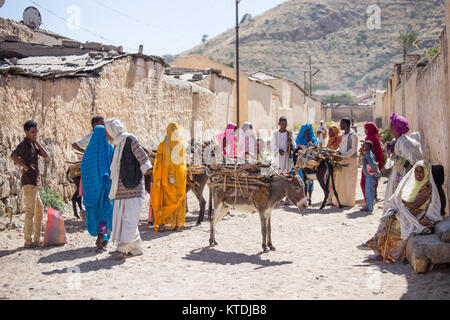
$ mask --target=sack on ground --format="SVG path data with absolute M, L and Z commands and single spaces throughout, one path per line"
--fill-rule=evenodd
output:
M 50 207 L 47 207 L 47 221 L 44 239 L 44 246 L 62 245 L 66 244 L 66 231 L 62 215 L 63 213 L 54 209 Z

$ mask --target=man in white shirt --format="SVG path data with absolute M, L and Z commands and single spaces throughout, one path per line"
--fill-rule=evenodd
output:
M 84 153 L 84 152 L 88 145 L 92 136 L 93 132 L 92 130 L 90 133 L 83 138 L 77 141 L 72 144 L 72 148 L 82 153 Z M 105 126 L 105 122 L 103 117 L 94 117 L 91 121 L 92 128 L 95 129 L 96 126 L 101 125 Z
M 287 118 L 281 117 L 279 120 L 279 125 L 280 129 L 273 134 L 271 145 L 271 149 L 273 156 L 274 162 L 274 167 L 281 173 L 287 173 L 291 171 L 294 167 L 292 156 L 291 158 L 292 151 L 296 149 L 295 141 L 292 138 L 292 133 L 286 129 L 287 127 Z
M 355 204 L 355 198 L 357 181 L 358 165 L 358 136 L 351 128 L 351 122 L 348 118 L 341 119 L 340 128 L 344 132 L 339 149 L 339 153 L 344 159 L 341 163 L 349 166 L 343 168 L 336 172 L 336 178 L 335 183 L 340 202 L 342 206 L 353 207 Z M 336 198 L 333 193 L 333 205 L 338 206 L 338 203 Z
M 328 130 L 327 126 L 324 125 L 324 121 L 322 120 L 320 123 L 320 124 L 317 129 L 317 133 L 319 140 L 319 144 L 320 148 L 326 147 L 326 141 L 328 134 Z

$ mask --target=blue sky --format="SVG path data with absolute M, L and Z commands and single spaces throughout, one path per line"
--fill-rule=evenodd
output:
M 41 28 L 46 29 L 83 42 L 88 41 L 101 42 L 107 44 L 122 45 L 126 51 L 137 52 L 140 44 L 144 44 L 144 53 L 156 55 L 176 54 L 189 49 L 201 43 L 202 34 L 207 34 L 211 38 L 235 26 L 235 0 L 88 0 L 5 0 L 4 4 L 0 9 L 0 17 L 19 21 L 22 20 L 24 9 L 29 6 L 34 6 L 39 9 L 43 22 Z M 286 1 L 284 0 L 241 0 L 240 9 L 240 19 L 246 13 L 256 16 Z

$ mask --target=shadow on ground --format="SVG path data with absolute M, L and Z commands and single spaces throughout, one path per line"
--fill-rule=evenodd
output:
M 340 209 L 337 207 L 332 206 L 332 207 L 327 206 L 323 209 L 322 210 L 320 209 L 321 203 L 322 202 L 318 203 L 315 203 L 308 207 L 305 211 L 301 211 L 297 208 L 294 206 L 287 206 L 285 205 L 274 208 L 274 209 L 283 210 L 287 212 L 297 213 L 303 215 L 318 214 L 322 214 L 337 213 L 342 212 L 346 209 Z
M 95 251 L 95 246 L 93 241 L 93 246 L 91 247 L 80 248 L 68 250 L 57 252 L 45 257 L 41 257 L 37 263 L 52 263 L 66 261 L 70 261 L 83 258 L 92 257 L 99 254 Z
M 373 215 L 373 212 L 363 211 L 355 211 L 346 214 L 347 218 L 352 219 L 363 218 L 368 216 Z
M 57 269 L 50 271 L 42 272 L 43 275 L 63 274 L 70 273 L 86 273 L 94 271 L 103 270 L 107 270 L 111 269 L 116 266 L 124 263 L 127 259 L 119 260 L 115 260 L 111 257 L 107 257 L 100 260 L 93 260 L 82 263 L 73 267 Z
M 416 274 L 408 263 L 384 263 L 380 261 L 367 260 L 362 261 L 367 264 L 353 265 L 360 267 L 378 267 L 380 272 L 404 276 L 407 282 L 408 286 L 407 292 L 399 299 L 404 300 L 419 300 L 436 299 L 436 293 L 439 293 L 439 299 L 446 300 L 450 300 L 450 264 L 445 264 L 435 265 L 432 271 L 424 274 Z M 370 278 L 376 275 L 376 268 L 375 271 L 370 271 Z M 383 282 L 381 282 L 381 289 L 383 292 Z
M 241 253 L 219 251 L 213 248 L 209 247 L 205 247 L 200 249 L 195 249 L 189 252 L 183 259 L 194 261 L 199 261 L 218 264 L 225 265 L 229 264 L 234 265 L 245 263 L 253 264 L 258 266 L 255 270 L 264 268 L 269 267 L 279 266 L 287 264 L 292 264 L 292 261 L 272 261 L 263 259 L 260 257 L 264 254 L 261 253 L 253 255 L 249 255 Z
M 142 241 L 150 241 L 164 237 L 170 236 L 174 234 L 176 234 L 176 232 L 172 231 L 156 232 L 153 224 L 151 225 L 146 221 L 140 221 L 138 226 L 140 234 Z M 182 230 L 181 232 L 185 232 L 193 228 L 195 228 L 195 224 L 194 226 L 190 225 L 186 225 Z

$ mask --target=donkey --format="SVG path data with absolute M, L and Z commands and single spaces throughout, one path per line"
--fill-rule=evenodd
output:
M 339 205 L 339 209 L 343 208 L 340 202 L 335 186 L 334 173 L 334 169 L 333 165 L 331 161 L 328 157 L 324 155 L 325 159 L 321 161 L 316 169 L 303 168 L 302 170 L 304 174 L 304 182 L 306 187 L 308 181 L 317 180 L 319 183 L 324 193 L 324 199 L 320 208 L 320 210 L 323 210 L 326 204 L 329 194 L 329 190 L 330 180 L 331 178 L 331 183 L 334 194 L 335 195 Z M 294 163 L 297 163 L 298 156 L 300 156 L 298 152 L 301 149 L 297 149 L 294 154 Z M 308 205 L 311 205 L 312 191 L 311 188 L 308 192 Z
M 75 177 L 72 179 L 70 179 L 69 174 L 70 169 L 68 169 L 66 173 L 66 176 L 68 181 L 76 186 L 76 190 L 71 199 L 73 207 L 74 215 L 77 219 L 80 219 L 80 216 L 78 215 L 77 208 L 77 203 L 83 216 L 84 210 L 82 206 L 82 197 L 79 196 L 80 191 L 80 187 L 81 177 Z
M 257 207 L 249 202 L 238 190 L 233 190 L 237 193 L 235 209 L 247 212 L 259 212 L 261 224 L 262 240 L 262 247 L 264 252 L 272 251 L 276 250 L 272 243 L 271 234 L 271 216 L 272 210 L 276 204 L 287 196 L 289 200 L 297 206 L 300 211 L 305 211 L 308 205 L 305 196 L 305 190 L 304 183 L 301 179 L 295 172 L 291 172 L 288 176 L 284 176 L 280 175 L 274 176 L 270 186 L 270 192 L 267 203 L 264 207 Z M 215 232 L 217 224 L 233 206 L 235 202 L 235 196 L 231 197 L 226 197 L 221 186 L 211 188 L 214 201 L 214 213 L 211 221 L 209 242 L 211 247 L 217 245 L 215 237 Z
M 192 181 L 188 175 L 186 186 L 186 195 L 190 191 L 192 191 L 196 197 L 199 202 L 200 207 L 199 216 L 197 220 L 196 224 L 199 225 L 204 221 L 204 217 L 206 206 L 206 201 L 203 196 L 203 192 L 208 180 L 208 177 L 205 170 L 204 173 L 200 174 L 193 175 Z M 145 188 L 148 193 L 150 193 L 150 186 L 153 179 L 152 174 L 145 176 Z M 186 210 L 188 213 L 188 206 L 186 201 Z M 211 215 L 212 214 L 208 213 L 209 219 L 211 219 Z

